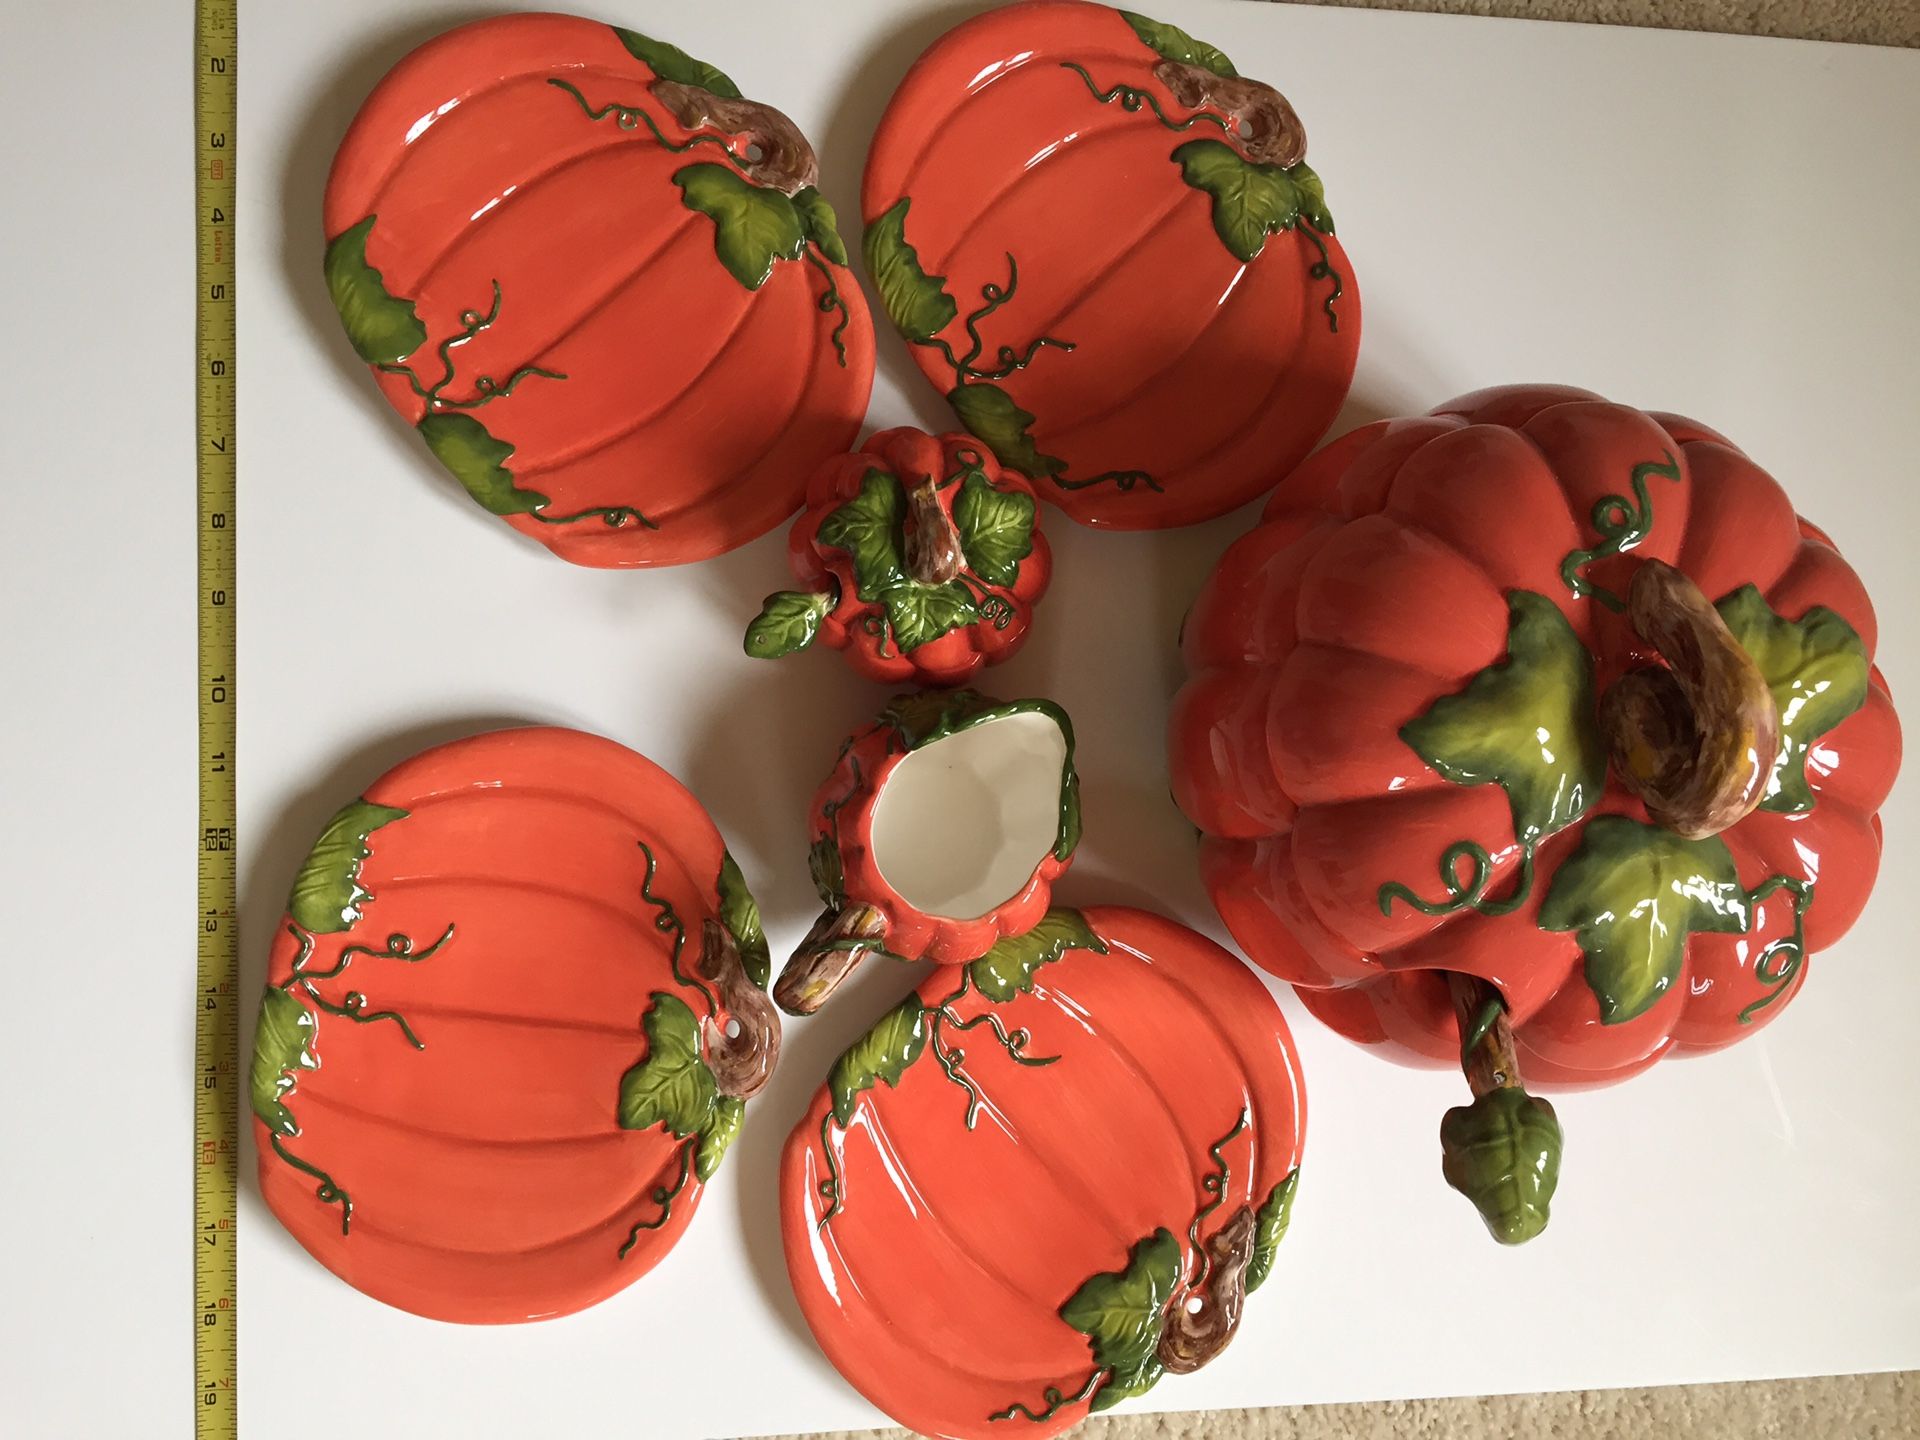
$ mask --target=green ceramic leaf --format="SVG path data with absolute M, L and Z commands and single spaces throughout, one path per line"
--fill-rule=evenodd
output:
M 1404 741 L 1446 779 L 1458 785 L 1499 784 L 1507 794 L 1517 841 L 1525 844 L 1561 830 L 1586 813 L 1602 794 L 1608 762 L 1596 721 L 1592 658 L 1558 608 L 1539 594 L 1517 590 L 1509 595 L 1508 654 L 1478 674 L 1459 693 L 1441 698 L 1399 732 Z
M 1755 661 L 1767 681 L 1781 716 L 1782 742 L 1761 808 L 1784 813 L 1800 813 L 1814 808 L 1814 797 L 1806 779 L 1805 760 L 1811 745 L 1855 712 L 1867 699 L 1870 667 L 1863 639 L 1843 617 L 1826 607 L 1812 607 L 1799 621 L 1786 620 L 1771 609 L 1757 588 L 1748 584 L 1722 599 L 1716 607 L 1738 641 Z
M 1263 251 L 1268 234 L 1292 227 L 1300 210 L 1300 194 L 1287 172 L 1278 166 L 1251 163 L 1222 141 L 1200 139 L 1177 146 L 1170 157 L 1181 165 L 1185 183 L 1212 196 L 1212 219 L 1215 230 L 1230 253 L 1243 262 L 1251 262 Z
M 1057 908 L 1051 910 L 1029 931 L 1000 939 L 987 953 L 967 966 L 975 988 L 993 1002 L 1004 1002 L 1033 988 L 1035 972 L 1075 948 L 1106 954 L 1108 949 L 1077 909 Z
M 967 429 L 989 446 L 999 461 L 1034 480 L 1045 478 L 1066 469 L 1063 461 L 1039 452 L 1028 432 L 1036 417 L 1017 406 L 1005 391 L 990 383 L 977 381 L 956 387 L 946 395 L 950 404 Z
M 393 296 L 387 291 L 381 272 L 366 263 L 366 242 L 377 217 L 370 215 L 329 242 L 322 262 L 328 291 L 354 349 L 368 364 L 398 364 L 426 342 L 426 332 L 411 302 Z
M 904 493 L 897 478 L 877 469 L 866 472 L 858 494 L 825 517 L 816 533 L 821 544 L 845 551 L 853 560 L 858 598 L 869 602 L 883 599 L 887 591 L 906 581 L 903 529 Z
M 928 275 L 921 267 L 915 248 L 905 239 L 904 227 L 911 200 L 903 198 L 868 226 L 863 237 L 863 257 L 884 308 L 895 327 L 909 342 L 926 343 L 956 317 L 957 304 L 944 288 L 944 276 Z
M 1303 161 L 1289 168 L 1286 173 L 1295 186 L 1299 201 L 1299 215 L 1316 230 L 1328 236 L 1335 233 L 1334 223 L 1325 203 L 1324 187 L 1320 177 Z
M 288 908 L 294 923 L 312 934 L 336 933 L 349 928 L 360 919 L 359 904 L 367 895 L 358 883 L 363 864 L 371 853 L 368 838 L 374 830 L 407 816 L 408 811 L 355 799 L 337 812 L 321 833 L 295 877 Z
M 1551 1104 L 1518 1088 L 1500 1088 L 1479 1097 L 1470 1105 L 1448 1109 L 1442 1120 L 1443 1174 L 1448 1184 L 1473 1202 L 1495 1239 L 1504 1244 L 1520 1244 L 1540 1233 L 1548 1223 L 1550 1202 L 1558 1183 L 1562 1145 L 1561 1129 Z
M 954 691 L 924 690 L 898 695 L 883 708 L 879 720 L 899 731 L 909 749 L 916 749 L 935 738 L 949 733 L 970 714 L 992 707 L 992 703 L 977 692 L 969 690 Z
M 698 1140 L 694 1163 L 695 1174 L 703 1184 L 710 1180 L 736 1137 L 742 1123 L 745 1105 L 742 1100 L 728 1095 L 717 1098 L 711 1119 Z
M 993 486 L 977 468 L 967 475 L 954 501 L 953 516 L 969 568 L 986 584 L 1012 589 L 1018 580 L 1019 562 L 1032 553 L 1036 502 L 1032 496 L 1016 491 L 1003 491 Z
M 828 1081 L 836 1121 L 844 1127 L 853 1119 L 857 1096 L 882 1081 L 892 1087 L 923 1052 L 929 1035 L 926 1012 L 917 995 L 909 995 L 841 1056 L 832 1067 Z
M 549 497 L 537 491 L 517 488 L 505 464 L 515 448 L 492 437 L 479 420 L 466 413 L 442 413 L 427 414 L 416 427 L 431 451 L 480 505 L 491 513 L 503 516 L 535 513 L 549 503 Z
M 1147 1393 L 1166 1372 L 1157 1356 L 1151 1356 L 1140 1367 L 1128 1372 L 1113 1372 L 1096 1393 L 1089 1404 L 1089 1413 L 1099 1413 L 1123 1401 Z
M 764 990 L 770 979 L 770 952 L 757 903 L 748 888 L 739 867 L 730 853 L 723 851 L 722 863 L 717 882 L 719 905 L 718 919 L 732 936 L 739 950 L 744 971 L 755 985 Z
M 767 597 L 759 614 L 750 624 L 745 634 L 743 647 L 747 655 L 756 658 L 777 658 L 805 648 L 816 638 L 822 620 L 834 603 L 831 595 L 815 592 L 780 591 Z
M 793 201 L 807 235 L 823 256 L 833 264 L 846 266 L 850 256 L 837 229 L 837 217 L 831 205 L 816 188 L 807 185 L 793 196 Z
M 978 608 L 970 591 L 958 580 L 930 587 L 909 580 L 888 590 L 883 597 L 889 625 L 901 652 L 911 651 L 979 618 Z
M 1744 933 L 1750 922 L 1750 906 L 1725 843 L 1718 837 L 1694 841 L 1624 816 L 1609 815 L 1594 818 L 1582 832 L 1579 849 L 1558 868 L 1537 919 L 1541 930 L 1573 931 L 1586 958 L 1585 976 L 1597 999 L 1604 1024 L 1630 1021 L 1654 1004 L 1679 976 L 1688 935 L 1694 932 Z
M 1097 1366 L 1113 1371 L 1114 1381 L 1145 1374 L 1152 1362 L 1164 1329 L 1166 1308 L 1183 1275 L 1183 1250 L 1173 1232 L 1162 1227 L 1135 1245 L 1124 1270 L 1094 1275 L 1084 1283 L 1060 1309 L 1061 1318 L 1090 1339 Z
M 1145 44 L 1165 59 L 1201 67 L 1223 77 L 1233 77 L 1238 73 L 1228 58 L 1215 47 L 1197 40 L 1175 25 L 1154 20 L 1136 13 L 1122 10 L 1121 15 Z
M 654 992 L 643 1022 L 648 1042 L 648 1054 L 621 1077 L 617 1113 L 619 1126 L 635 1130 L 660 1125 L 679 1138 L 704 1132 L 712 1120 L 718 1094 L 713 1075 L 701 1056 L 699 1024 L 690 1007 L 669 992 Z
M 717 163 L 695 163 L 676 171 L 672 178 L 682 188 L 684 205 L 711 218 L 716 226 L 716 252 L 723 265 L 746 289 L 757 290 L 766 282 L 777 259 L 798 259 L 808 237 L 794 201 L 782 192 L 752 184 L 730 166 Z
M 1245 1286 L 1247 1293 L 1253 1293 L 1271 1273 L 1277 1250 L 1287 1231 L 1299 1173 L 1296 1166 L 1270 1193 L 1257 1212 L 1254 1251 L 1246 1273 Z
M 657 78 L 698 87 L 724 98 L 737 99 L 742 98 L 735 83 L 718 68 L 690 56 L 672 44 L 654 39 L 638 32 L 615 26 L 611 28 L 627 50 L 649 68 Z
M 1065 860 L 1075 852 L 1082 833 L 1082 816 L 1078 776 L 1069 759 L 1069 768 L 1063 780 L 1060 827 L 1052 854 L 1056 859 Z
M 838 847 L 831 836 L 822 836 L 811 845 L 809 855 L 809 870 L 816 890 L 823 902 L 837 907 L 845 898 L 843 866 Z
M 298 1133 L 298 1126 L 284 1102 L 298 1083 L 291 1072 L 319 1067 L 312 1049 L 317 1017 L 287 990 L 269 986 L 263 994 L 250 1069 L 250 1095 L 252 1110 L 273 1133 L 288 1137 Z

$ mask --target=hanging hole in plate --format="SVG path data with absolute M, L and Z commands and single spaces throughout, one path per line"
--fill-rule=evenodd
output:
M 750 142 L 746 147 L 744 154 L 745 160 L 750 163 L 760 163 L 766 156 L 763 148 L 758 142 Z
M 729 1018 L 724 1027 L 724 1032 L 727 1039 L 732 1040 L 738 1039 L 742 1032 L 742 1026 L 740 1020 L 736 1018 Z
M 1188 1298 L 1184 1306 L 1186 1313 L 1190 1315 L 1198 1315 L 1204 1308 L 1205 1302 L 1203 1297 L 1196 1295 Z
M 1234 123 L 1234 133 L 1241 139 L 1251 139 L 1253 135 L 1253 128 L 1250 122 L 1244 118 L 1239 118 Z

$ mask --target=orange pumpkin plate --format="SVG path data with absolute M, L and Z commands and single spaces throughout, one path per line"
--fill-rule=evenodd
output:
M 391 403 L 480 505 L 569 560 L 592 566 L 659 566 L 708 558 L 759 536 L 799 508 L 809 471 L 854 442 L 871 388 L 872 328 L 806 139 L 780 111 L 746 98 L 722 71 L 650 36 L 571 16 L 528 13 L 482 20 L 443 34 L 406 56 L 369 95 L 342 142 L 325 192 L 326 282 L 352 344 Z
M 263 1199 L 292 1234 L 331 1271 L 378 1300 L 436 1319 L 494 1323 L 554 1317 L 599 1302 L 642 1275 L 677 1241 L 778 1052 L 778 1019 L 764 991 L 769 958 L 756 907 L 714 826 L 692 795 L 657 766 L 612 741 L 572 730 L 533 728 L 488 734 L 429 750 L 383 776 L 334 815 L 300 869 L 271 950 L 249 1081 Z
M 970 430 L 1077 522 L 1122 529 L 1153 529 L 1211 519 L 1265 492 L 1305 456 L 1337 414 L 1352 378 L 1360 335 L 1360 298 L 1318 175 L 1306 163 L 1306 132 L 1288 101 L 1269 85 L 1239 75 L 1227 55 L 1172 25 L 1080 0 L 1028 0 L 976 17 L 946 34 L 914 66 L 887 107 L 869 157 L 863 188 L 864 260 L 884 308 L 920 367 Z
M 827 1355 L 851 1383 L 898 1422 L 943 1437 L 1048 1437 L 1155 1384 L 1165 1373 L 1197 1370 L 1234 1338 L 1246 1296 L 1268 1278 L 1291 1212 L 1304 1124 L 1304 1091 L 1290 1035 L 1272 996 L 1243 964 L 1194 931 L 1135 909 L 1058 910 L 969 965 L 941 967 L 840 1058 L 787 1144 L 780 1179 L 785 1256 L 803 1313 Z

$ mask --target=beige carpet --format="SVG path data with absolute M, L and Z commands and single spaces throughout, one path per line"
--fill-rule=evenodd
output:
M 1443 1440 L 1511 1437 L 1515 1440 L 1639 1440 L 1672 1435 L 1702 1440 L 1885 1440 L 1920 1435 L 1920 1372 L 1738 1384 L 1107 1417 L 1090 1421 L 1073 1433 L 1080 1440 Z M 1304 0 L 1369 8 L 1580 21 L 1920 47 L 1920 0 L 1538 0 Z M 906 1430 L 836 1432 L 829 1440 L 905 1440 Z

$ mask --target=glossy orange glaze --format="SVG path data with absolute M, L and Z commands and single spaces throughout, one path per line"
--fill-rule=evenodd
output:
M 662 991 L 723 1026 L 728 1018 L 698 986 L 677 982 L 661 909 L 642 896 L 648 845 L 657 861 L 650 893 L 669 906 L 691 936 L 680 964 L 692 968 L 704 920 L 715 915 L 723 841 L 697 800 L 659 767 L 614 742 L 577 731 L 529 727 L 442 745 L 398 766 L 365 790 L 366 800 L 409 812 L 368 836 L 359 920 L 345 931 L 314 936 L 309 972 L 331 968 L 348 945 L 387 948 L 389 935 L 409 936 L 416 956 L 451 926 L 439 950 L 412 963 L 363 953 L 317 990 L 336 1006 L 363 992 L 366 1010 L 400 1014 L 423 1047 L 415 1050 L 395 1023 L 319 1013 L 312 1048 L 319 1067 L 297 1070 L 286 1100 L 300 1127 L 285 1145 L 351 1194 L 351 1227 L 343 1234 L 341 1207 L 316 1196 L 316 1180 L 276 1155 L 267 1126 L 254 1119 L 262 1198 L 320 1263 L 376 1299 L 436 1319 L 490 1324 L 553 1317 L 596 1303 L 638 1279 L 676 1242 L 699 1204 L 702 1183 L 691 1175 L 660 1228 L 643 1230 L 622 1259 L 630 1227 L 660 1215 L 651 1191 L 673 1183 L 686 1144 L 660 1128 L 622 1130 L 615 1119 L 622 1075 L 648 1052 L 641 1019 Z M 287 983 L 304 945 L 289 914 L 276 930 L 266 972 L 269 987 Z
M 1342 246 L 1329 234 L 1321 238 L 1343 289 L 1329 316 L 1332 279 L 1310 275 L 1321 253 L 1299 225 L 1271 234 L 1251 264 L 1236 259 L 1213 228 L 1208 195 L 1186 183 L 1172 153 L 1185 142 L 1222 135 L 1209 123 L 1171 130 L 1148 110 L 1102 102 L 1067 61 L 1084 67 L 1101 93 L 1120 85 L 1152 96 L 1176 124 L 1191 116 L 1153 73 L 1160 60 L 1116 10 L 1075 0 L 1034 0 L 994 10 L 955 27 L 917 61 L 884 113 L 864 174 L 863 217 L 868 226 L 903 198 L 910 201 L 904 230 L 927 274 L 942 276 L 959 312 L 939 335 L 964 352 L 966 316 L 980 306 L 983 286 L 1006 286 L 1010 255 L 1018 268 L 1017 289 L 981 325 L 987 366 L 1002 344 L 1019 351 L 1041 336 L 1073 345 L 1040 349 L 1023 369 L 995 382 L 1033 419 L 1030 434 L 1039 451 L 1066 462 L 1058 478 L 1030 472 L 1039 494 L 1082 523 L 1132 530 L 1188 524 L 1225 513 L 1268 489 L 1310 450 L 1339 410 L 1352 376 L 1360 334 L 1360 294 Z M 914 343 L 910 353 L 943 395 L 955 386 L 955 371 L 938 349 Z M 1105 472 L 1147 472 L 1153 483 L 1107 481 L 1071 489 Z M 1286 73 L 1261 76 L 1285 90 Z
M 790 532 L 789 551 L 792 573 L 808 589 L 837 592 L 839 600 L 821 623 L 821 642 L 843 653 L 851 666 L 868 678 L 887 684 L 959 685 L 967 682 L 982 668 L 1010 658 L 1025 641 L 1035 609 L 1051 579 L 1051 551 L 1035 517 L 1031 553 L 1018 562 L 1018 578 L 1012 588 L 974 584 L 972 590 L 1000 599 L 1006 609 L 1003 624 L 981 618 L 906 652 L 882 625 L 885 609 L 862 597 L 853 564 L 846 550 L 819 541 L 820 524 L 860 491 L 863 479 L 876 468 L 909 486 L 929 478 L 939 483 L 969 468 L 978 468 L 995 490 L 1032 496 L 1033 488 L 1020 474 L 1003 470 L 983 444 L 964 433 L 933 436 L 905 426 L 871 435 L 857 451 L 825 462 L 809 479 L 805 510 Z M 948 484 L 937 498 L 950 517 L 959 494 L 958 484 Z
M 565 80 L 595 109 L 615 104 L 642 110 L 677 144 L 696 134 L 681 126 L 648 89 L 654 77 L 607 25 L 564 15 L 524 14 L 481 20 L 441 35 L 405 57 L 369 95 L 341 144 L 327 187 L 323 220 L 329 240 L 374 215 L 366 256 L 393 295 L 412 300 L 429 340 L 407 363 L 428 386 L 440 376 L 435 346 L 461 333 L 463 313 L 487 311 L 496 282 L 501 299 L 497 322 L 451 352 L 459 373 L 449 397 L 471 397 L 473 381 L 539 365 L 566 378 L 533 377 L 471 413 L 514 452 L 507 464 L 518 486 L 545 493 L 555 516 L 595 507 L 635 507 L 651 522 L 553 524 L 514 514 L 508 522 L 573 562 L 597 566 L 665 565 L 707 558 L 758 537 L 794 512 L 810 468 L 853 442 L 872 386 L 872 327 L 851 271 L 830 266 L 848 310 L 844 364 L 836 359 L 821 269 L 783 258 L 758 290 L 746 289 L 717 259 L 714 221 L 686 207 L 673 173 L 692 163 L 724 158 L 715 144 L 670 152 L 645 125 L 589 118 L 579 99 L 549 81 Z M 429 408 L 404 375 L 377 374 L 384 395 L 411 424 Z
M 1288 1028 L 1266 988 L 1236 959 L 1193 931 L 1136 909 L 1096 908 L 1083 913 L 1109 952 L 1074 949 L 1036 971 L 1032 990 L 995 1005 L 974 991 L 951 1005 L 959 1020 L 993 1012 L 1010 1031 L 1029 1031 L 1028 1054 L 1060 1058 L 1043 1066 L 1016 1065 L 978 1027 L 965 1031 L 964 1070 L 981 1095 L 977 1123 L 967 1127 L 968 1097 L 925 1052 L 894 1081 L 863 1090 L 845 1127 L 833 1121 L 831 1092 L 824 1088 L 792 1133 L 782 1162 L 780 1209 L 787 1261 L 802 1312 L 827 1355 L 850 1383 L 899 1423 L 936 1437 L 1051 1436 L 1079 1423 L 1096 1397 L 1063 1405 L 1045 1421 L 988 1418 L 1017 1401 L 1041 1410 L 1046 1389 L 1077 1395 L 1095 1371 L 1088 1340 L 1057 1313 L 1088 1277 L 1125 1266 L 1131 1246 L 1163 1227 L 1177 1236 L 1188 1268 L 1196 1259 L 1188 1230 L 1209 1196 L 1202 1183 L 1216 1168 L 1209 1149 L 1245 1115 L 1249 1122 L 1219 1149 L 1228 1169 L 1221 1202 L 1198 1226 L 1202 1244 L 1242 1206 L 1257 1206 L 1299 1166 L 1305 1116 L 1302 1081 Z M 950 966 L 932 973 L 917 993 L 930 1006 L 953 993 L 963 970 Z M 821 1186 L 837 1171 L 841 1208 L 830 1217 Z M 1278 1330 L 1262 1329 L 1233 1343 L 1277 1347 Z M 1254 1298 L 1249 1318 L 1273 1303 Z
M 874 906 L 888 921 L 883 947 L 897 957 L 948 964 L 965 962 L 983 955 L 998 939 L 1030 930 L 1048 910 L 1054 881 L 1071 865 L 1079 831 L 1078 798 L 1070 729 L 1063 786 L 1072 796 L 1071 836 L 1063 853 L 1048 852 L 1016 894 L 978 916 L 947 916 L 925 912 L 907 902 L 884 876 L 873 848 L 874 824 L 881 792 L 897 767 L 923 741 L 895 720 L 891 707 L 880 719 L 850 736 L 832 772 L 815 793 L 809 817 L 809 833 L 816 856 L 826 847 L 837 853 L 842 895 L 821 897 L 837 908 L 846 901 Z M 894 703 L 936 708 L 949 704 L 971 711 L 1000 708 L 1000 703 L 967 690 L 947 696 L 933 693 L 898 697 Z M 1059 724 L 1070 725 L 1062 712 L 1044 702 L 1016 701 L 1004 708 L 1047 708 Z
M 1715 600 L 1751 583 L 1784 618 L 1824 605 L 1852 624 L 1872 657 L 1877 624 L 1863 584 L 1822 533 L 1798 517 L 1780 485 L 1722 437 L 1683 417 L 1638 411 L 1568 387 L 1530 386 L 1478 391 L 1425 416 L 1370 424 L 1328 445 L 1279 487 L 1257 528 L 1230 547 L 1190 612 L 1182 641 L 1190 678 L 1175 704 L 1169 738 L 1175 798 L 1202 832 L 1202 871 L 1223 919 L 1252 960 L 1295 985 L 1308 1008 L 1352 1039 L 1422 1063 L 1458 1064 L 1458 1028 L 1444 973 L 1476 974 L 1505 996 L 1527 1084 L 1590 1085 L 1626 1078 L 1670 1054 L 1719 1049 L 1775 1019 L 1806 979 L 1803 964 L 1773 1004 L 1754 968 L 1765 946 L 1792 931 L 1793 905 L 1785 892 L 1758 901 L 1747 933 L 1692 933 L 1681 972 L 1649 1009 L 1622 1023 L 1604 1023 L 1574 935 L 1537 925 L 1552 878 L 1596 815 L 1647 816 L 1639 801 L 1612 782 L 1590 814 L 1540 844 L 1531 899 L 1506 916 L 1423 914 L 1401 903 L 1382 914 L 1382 885 L 1434 876 L 1437 858 L 1454 841 L 1477 841 L 1494 859 L 1493 895 L 1510 888 L 1523 857 L 1499 786 L 1450 784 L 1400 737 L 1400 728 L 1507 653 L 1507 594 L 1517 588 L 1550 597 L 1594 659 L 1599 690 L 1646 653 L 1622 617 L 1568 589 L 1562 558 L 1594 543 L 1591 515 L 1601 497 L 1623 493 L 1634 468 L 1672 456 L 1680 478 L 1653 480 L 1653 527 L 1639 545 L 1593 564 L 1588 574 L 1619 595 L 1643 557 L 1674 563 Z M 1804 919 L 1807 954 L 1834 942 L 1857 918 L 1875 878 L 1881 847 L 1878 811 L 1899 766 L 1900 730 L 1883 678 L 1872 669 L 1866 702 L 1812 747 L 1805 771 L 1817 804 L 1798 815 L 1761 809 L 1722 834 L 1746 888 L 1778 875 L 1818 883 Z

